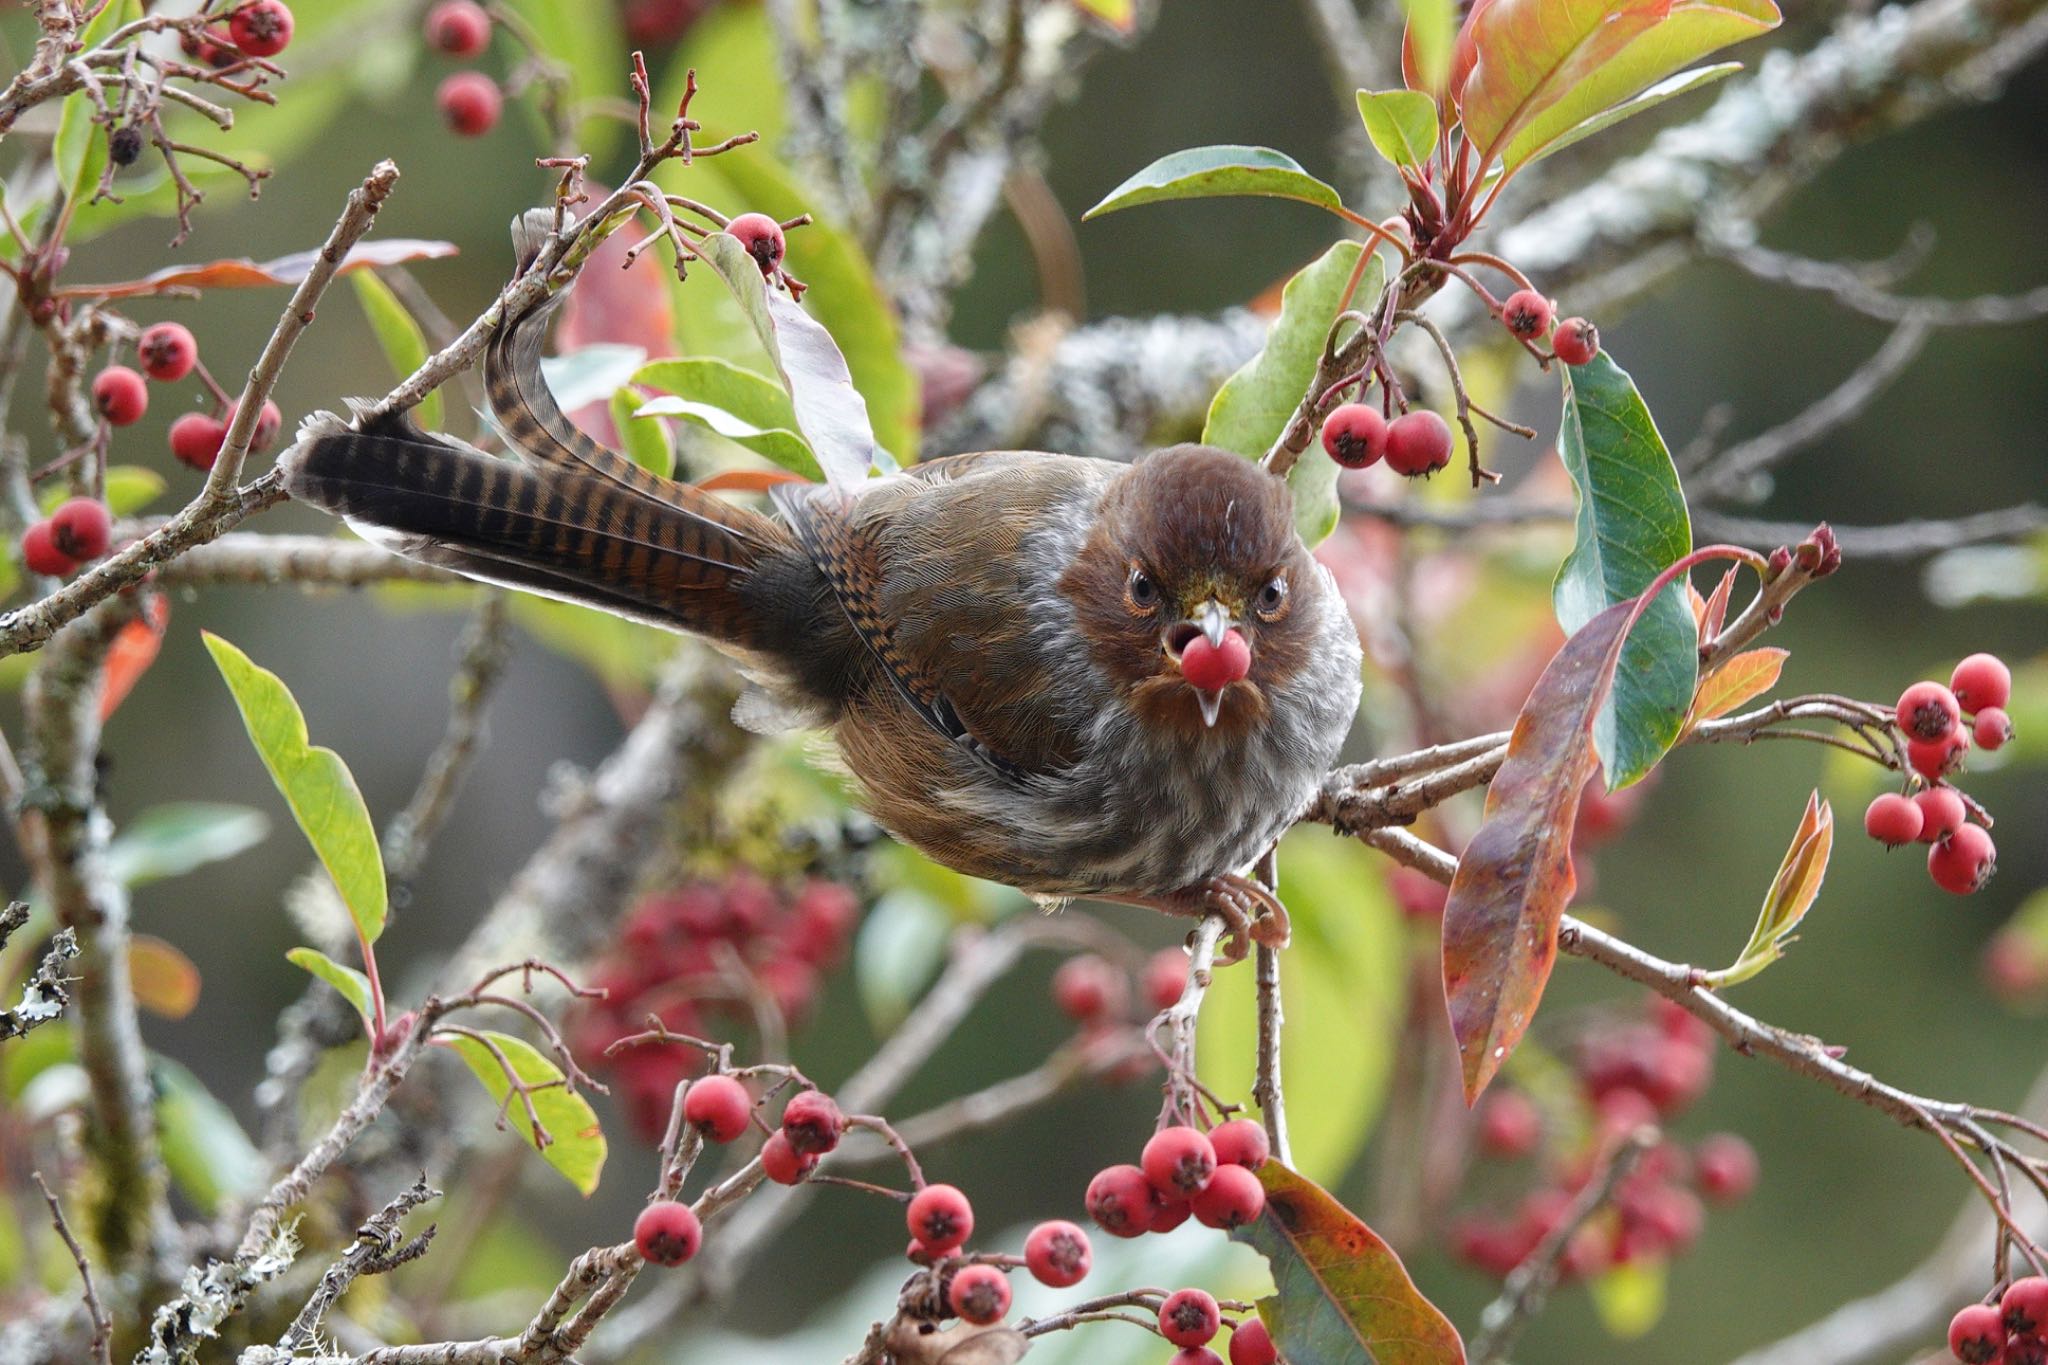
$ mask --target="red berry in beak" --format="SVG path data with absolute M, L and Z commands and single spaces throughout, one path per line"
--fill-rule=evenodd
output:
M 1221 645 L 1212 645 L 1207 637 L 1198 635 L 1183 649 L 1180 658 L 1181 672 L 1189 684 L 1203 691 L 1218 691 L 1247 677 L 1250 665 L 1250 649 L 1239 631 L 1231 628 L 1223 634 Z

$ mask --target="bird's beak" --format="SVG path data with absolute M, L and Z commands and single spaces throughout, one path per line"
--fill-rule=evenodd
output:
M 1197 625 L 1212 647 L 1220 649 L 1223 645 L 1224 637 L 1232 623 L 1231 615 L 1223 605 L 1213 597 L 1203 602 L 1189 618 Z

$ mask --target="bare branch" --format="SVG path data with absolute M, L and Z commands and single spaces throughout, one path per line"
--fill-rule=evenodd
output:
M 71 1000 L 66 987 L 71 980 L 65 970 L 65 963 L 80 954 L 75 931 L 65 927 L 53 936 L 42 960 L 23 985 L 20 1003 L 11 1009 L 0 1010 L 0 1040 L 22 1037 L 34 1029 L 59 1017 Z M 25 902 L 11 902 L 0 914 L 0 947 L 27 922 L 31 911 Z
M 422 1176 L 358 1228 L 352 1245 L 323 1274 L 316 1291 L 277 1342 L 277 1353 L 288 1359 L 297 1352 L 317 1344 L 319 1329 L 327 1313 L 357 1279 L 390 1271 L 425 1254 L 436 1228 L 432 1225 L 408 1240 L 400 1230 L 401 1221 L 415 1208 L 440 1196 L 440 1192 L 429 1187 Z
M 34 1171 L 31 1176 L 47 1203 L 55 1229 L 69 1251 L 80 1277 L 82 1299 L 92 1326 L 91 1348 L 96 1365 L 112 1365 L 112 1322 L 97 1292 L 91 1269 L 84 1251 L 66 1222 L 60 1203 L 45 1181 L 40 1171 Z

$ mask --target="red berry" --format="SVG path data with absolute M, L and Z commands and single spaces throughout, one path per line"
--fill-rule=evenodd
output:
M 140 419 L 146 410 L 148 403 L 147 389 L 141 374 L 124 366 L 114 365 L 104 369 L 92 380 L 91 391 L 94 404 L 101 416 L 113 426 L 127 426 Z
M 1188 684 L 1202 691 L 1218 691 L 1246 677 L 1250 667 L 1250 650 L 1241 633 L 1234 628 L 1224 632 L 1221 645 L 1212 645 L 1206 635 L 1197 635 L 1184 646 L 1179 660 L 1183 677 Z
M 1559 322 L 1551 338 L 1552 349 L 1558 359 L 1571 366 L 1579 366 L 1590 362 L 1601 351 L 1598 328 L 1588 320 L 1578 317 L 1568 317 Z
M 1144 1171 L 1134 1165 L 1120 1164 L 1103 1169 L 1091 1180 L 1084 1197 L 1084 1205 L 1091 1218 L 1105 1231 L 1116 1237 L 1133 1238 L 1151 1230 L 1162 1202 L 1156 1188 L 1147 1178 Z
M 731 1076 L 719 1074 L 703 1077 L 691 1083 L 684 1099 L 684 1116 L 687 1121 L 701 1129 L 709 1140 L 722 1144 L 732 1142 L 747 1130 L 753 1105 L 752 1096 L 740 1081 Z
M 76 562 L 56 546 L 52 523 L 46 519 L 28 526 L 21 540 L 23 565 L 32 573 L 58 577 L 67 576 L 77 568 Z
M 83 561 L 95 559 L 107 552 L 111 534 L 111 517 L 107 506 L 94 498 L 72 498 L 60 505 L 48 520 L 56 549 L 72 560 Z
M 1720 1133 L 1703 1138 L 1694 1151 L 1695 1176 L 1701 1192 L 1716 1203 L 1731 1203 L 1741 1200 L 1753 1190 L 1759 1176 L 1759 1162 L 1753 1146 L 1736 1134 Z
M 1206 1347 L 1184 1347 L 1169 1359 L 1168 1365 L 1223 1365 L 1222 1359 L 1212 1350 Z
M 2048 1365 L 2048 1340 L 2040 1336 L 2029 1334 L 2009 1336 L 2002 1355 L 1998 1357 L 1998 1365 Z
M 1968 1365 L 1988 1365 L 1997 1360 L 2007 1338 L 1999 1308 L 1983 1304 L 1972 1304 L 1959 1311 L 1951 1320 L 1948 1336 L 1950 1350 L 1958 1360 Z
M 1214 1297 L 1201 1289 L 1187 1288 L 1172 1293 L 1163 1302 L 1158 1315 L 1159 1331 L 1171 1344 L 1187 1347 L 1203 1346 L 1217 1334 L 1221 1325 L 1220 1309 Z
M 1501 317 L 1508 330 L 1517 337 L 1526 340 L 1534 340 L 1550 330 L 1554 317 L 1554 305 L 1536 290 L 1524 289 L 1511 294 L 1503 306 Z
M 2048 1279 L 2037 1275 L 2018 1279 L 2009 1286 L 2001 1300 L 2000 1307 L 2005 1330 L 2011 1335 L 2040 1335 L 2048 1330 Z
M 1932 844 L 1952 834 L 1965 823 L 1967 812 L 1962 798 L 1954 788 L 1943 786 L 1924 788 L 1912 798 L 1917 811 L 1921 817 L 1921 825 L 1916 837 L 1921 842 Z
M 859 900 L 852 889 L 838 882 L 814 878 L 804 884 L 791 906 L 791 950 L 806 961 L 821 965 L 832 963 L 837 959 L 859 916 Z
M 1061 1012 L 1077 1022 L 1088 1023 L 1110 1014 L 1121 1013 L 1127 996 L 1127 986 L 1123 972 L 1101 957 L 1091 954 L 1082 954 L 1070 958 L 1062 964 L 1053 977 L 1051 988 L 1054 1001 Z
M 802 1091 L 790 1099 L 783 1113 L 781 1129 L 796 1152 L 810 1155 L 822 1155 L 836 1148 L 845 1125 L 839 1106 L 831 1098 L 817 1090 Z
M 974 1219 L 971 1205 L 962 1191 L 952 1185 L 936 1184 L 919 1191 L 909 1203 L 906 1219 L 910 1234 L 934 1253 L 950 1252 L 965 1244 L 973 1231 Z
M 784 231 L 776 221 L 765 214 L 749 212 L 738 216 L 728 224 L 726 231 L 740 242 L 765 275 L 771 275 L 783 262 L 786 250 Z
M 1208 1134 L 1218 1165 L 1235 1165 L 1257 1170 L 1270 1157 L 1270 1142 L 1263 1125 L 1251 1119 L 1233 1119 L 1219 1125 Z
M 1541 1116 L 1534 1103 L 1520 1091 L 1506 1090 L 1490 1095 L 1480 1111 L 1478 1118 L 1478 1141 L 1482 1150 L 1495 1157 L 1513 1159 L 1528 1155 L 1540 1142 L 1542 1127 Z
M 1172 1126 L 1159 1131 L 1146 1143 L 1141 1155 L 1140 1164 L 1148 1179 L 1168 1198 L 1193 1196 L 1208 1184 L 1219 1162 L 1209 1138 L 1190 1126 Z
M 1040 1283 L 1057 1288 L 1071 1287 L 1087 1276 L 1092 1264 L 1092 1250 L 1085 1231 L 1075 1224 L 1064 1220 L 1050 1220 L 1035 1227 L 1025 1241 L 1024 1254 L 1028 1270 Z
M 687 1206 L 679 1202 L 663 1200 L 649 1205 L 637 1217 L 634 1227 L 634 1241 L 639 1252 L 647 1261 L 666 1266 L 680 1265 L 692 1258 L 701 1245 L 702 1229 L 697 1215 Z
M 444 0 L 429 11 L 425 19 L 424 30 L 428 45 L 449 57 L 466 58 L 480 54 L 488 44 L 492 22 L 483 8 L 472 0 Z
M 1901 695 L 1896 706 L 1896 722 L 1908 739 L 1932 742 L 1941 740 L 1954 732 L 1960 719 L 1961 708 L 1955 695 L 1946 687 L 1931 681 L 1922 681 L 1909 686 Z
M 1429 410 L 1416 410 L 1394 420 L 1387 430 L 1385 457 L 1388 467 L 1408 477 L 1425 476 L 1448 465 L 1452 453 L 1453 439 L 1449 426 L 1441 416 Z
M 1279 1357 L 1268 1330 L 1261 1319 L 1251 1318 L 1243 1321 L 1235 1328 L 1229 1344 L 1229 1365 L 1277 1365 Z
M 1167 1234 L 1178 1228 L 1192 1216 L 1192 1205 L 1188 1199 L 1179 1197 L 1167 1198 L 1162 1196 L 1162 1201 L 1149 1230 L 1156 1234 Z
M 947 1293 L 948 1302 L 955 1314 L 967 1323 L 984 1326 L 997 1322 L 1007 1313 L 1011 1302 L 1011 1292 L 1006 1276 L 994 1266 L 977 1264 L 963 1267 L 953 1277 Z
M 1366 404 L 1353 402 L 1340 405 L 1326 416 L 1321 429 L 1321 440 L 1325 450 L 1335 462 L 1347 469 L 1363 469 L 1378 461 L 1385 450 L 1388 424 L 1379 410 Z
M 1982 888 L 1995 872 L 1996 850 L 1990 835 L 1979 826 L 1965 824 L 1948 837 L 1930 848 L 1928 863 L 1929 875 L 1938 886 L 1955 894 L 1970 894 Z
M 182 415 L 171 424 L 168 436 L 171 452 L 180 462 L 200 471 L 210 470 L 217 458 L 226 436 L 226 425 L 216 417 L 196 412 Z
M 1144 979 L 1144 990 L 1147 1001 L 1156 1009 L 1167 1009 L 1177 1003 L 1185 987 L 1188 962 L 1186 951 L 1176 948 L 1158 950 L 1147 962 Z
M 197 362 L 196 340 L 188 328 L 174 321 L 151 325 L 141 333 L 138 339 L 138 355 L 142 370 L 149 378 L 162 382 L 174 382 L 186 376 Z
M 1895 792 L 1887 792 L 1876 797 L 1867 809 L 1864 824 L 1868 836 L 1890 847 L 1896 847 L 1916 839 L 1922 834 L 1924 815 L 1914 799 Z
M 2009 668 L 1997 657 L 1988 653 L 1976 653 L 1964 659 L 1955 667 L 1949 687 L 1965 710 L 1974 712 L 1990 707 L 2004 708 L 2010 700 L 2011 676 Z
M 761 1149 L 760 1158 L 764 1172 L 770 1180 L 783 1185 L 794 1185 L 804 1180 L 817 1165 L 818 1158 L 814 1155 L 798 1152 L 783 1132 L 778 1130 L 769 1137 Z
M 1972 738 L 1978 747 L 1987 751 L 1994 751 L 2000 748 L 2014 737 L 2015 732 L 2007 712 L 1997 706 L 1988 706 L 1977 711 L 1972 728 Z
M 1194 1216 L 1206 1226 L 1225 1229 L 1238 1227 L 1256 1219 L 1265 1207 L 1265 1194 L 1259 1179 L 1252 1171 L 1240 1166 L 1225 1166 L 1217 1169 L 1205 1187 L 1191 1199 Z
M 1907 739 L 1906 750 L 1908 763 L 1913 770 L 1931 781 L 1944 777 L 1961 767 L 1968 747 L 1967 742 L 1960 732 L 1953 732 L 1941 739 L 1933 741 Z
M 291 10 L 280 0 L 254 0 L 233 13 L 229 20 L 229 33 L 236 47 L 247 55 L 262 58 L 274 57 L 288 46 L 293 36 L 294 20 Z
M 1620 1138 L 1657 1123 L 1658 1109 L 1654 1102 L 1640 1090 L 1624 1086 L 1612 1089 L 1601 1095 L 1598 1101 L 1596 1116 L 1600 1135 L 1603 1141 Z
M 249 440 L 249 449 L 258 452 L 268 449 L 274 442 L 282 425 L 282 415 L 276 403 L 267 400 L 260 411 Z M 231 404 L 225 417 L 226 425 L 233 426 L 238 410 L 238 404 Z
M 452 74 L 443 80 L 437 90 L 436 102 L 446 124 L 458 135 L 472 137 L 484 135 L 496 125 L 502 111 L 503 95 L 496 82 L 481 72 L 463 71 Z

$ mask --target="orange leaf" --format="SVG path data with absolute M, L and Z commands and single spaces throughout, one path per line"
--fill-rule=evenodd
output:
M 726 471 L 712 476 L 694 485 L 702 492 L 729 491 L 762 492 L 781 484 L 806 481 L 800 475 L 786 470 L 764 470 L 743 469 Z
M 130 941 L 129 978 L 137 1003 L 159 1016 L 173 1020 L 185 1018 L 197 1004 L 202 981 L 197 968 L 183 952 L 161 938 L 138 934 Z
M 1783 858 L 1747 945 L 1733 966 L 1707 976 L 1707 982 L 1716 989 L 1749 979 L 1779 958 L 1821 889 L 1832 849 L 1833 821 L 1831 807 L 1815 792 L 1811 793 L 1799 826 Z
M 198 265 L 172 266 L 134 281 L 79 286 L 53 291 L 60 295 L 111 299 L 161 294 L 175 288 L 241 288 L 296 285 L 307 275 L 319 252 L 303 251 L 260 263 L 244 258 L 224 259 Z M 388 265 L 455 255 L 457 248 L 450 242 L 407 238 L 357 244 L 343 259 L 337 274 L 369 266 Z
M 169 610 L 167 601 L 159 594 L 146 599 L 143 616 L 124 625 L 117 633 L 107 653 L 99 702 L 99 720 L 103 726 L 157 658 L 167 623 Z
M 1701 681 L 1682 734 L 1689 732 L 1700 722 L 1725 715 L 1776 686 L 1789 651 L 1778 647 L 1761 647 L 1737 655 Z
M 1703 613 L 1699 620 L 1699 638 L 1702 644 L 1709 643 L 1719 636 L 1724 625 L 1738 568 L 1731 565 L 1717 585 L 1711 597 L 1705 604 Z

